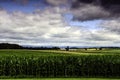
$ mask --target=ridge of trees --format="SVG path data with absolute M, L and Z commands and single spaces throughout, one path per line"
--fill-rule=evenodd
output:
M 0 43 L 0 49 L 26 49 L 39 50 L 59 50 L 61 48 L 57 47 L 24 47 L 17 44 L 4 43 Z
M 0 49 L 25 49 L 38 50 L 60 50 L 62 48 L 58 47 L 31 47 L 27 46 L 27 47 L 16 44 L 4 43 L 0 43 Z M 68 51 L 71 49 L 86 49 L 84 50 L 91 49 L 101 50 L 104 49 L 120 49 L 120 47 L 97 47 L 85 48 L 71 47 L 68 46 L 64 48 L 67 52 Z
M 0 49 L 22 49 L 23 47 L 17 44 L 13 44 L 5 43 L 0 43 Z

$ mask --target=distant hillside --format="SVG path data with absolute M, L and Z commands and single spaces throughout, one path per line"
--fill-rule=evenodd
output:
M 29 47 L 21 46 L 17 44 L 4 43 L 0 43 L 0 49 L 26 49 L 39 50 L 59 50 L 61 48 L 57 47 Z
M 5 43 L 0 43 L 0 49 L 22 49 L 23 47 L 17 44 L 13 44 Z

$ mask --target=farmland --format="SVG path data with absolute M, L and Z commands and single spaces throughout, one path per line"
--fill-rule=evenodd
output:
M 36 57 L 43 56 L 71 56 L 78 55 L 76 56 L 87 55 L 120 55 L 120 50 L 113 50 L 115 49 L 111 50 L 87 50 L 89 51 L 81 50 L 71 51 L 67 52 L 67 51 L 53 50 L 19 50 L 15 49 L 17 50 L 7 49 L 9 50 L 0 50 L 0 55 L 1 57 L 6 56 L 32 56 Z
M 120 50 L 101 50 L 103 51 L 97 50 L 89 50 L 87 51 L 83 50 L 69 51 L 51 50 L 0 50 L 0 74 L 1 78 L 5 76 L 6 78 L 6 76 L 18 78 L 22 77 L 29 77 L 34 78 L 34 77 L 38 78 L 42 77 L 68 77 L 66 78 L 73 77 L 120 77 Z

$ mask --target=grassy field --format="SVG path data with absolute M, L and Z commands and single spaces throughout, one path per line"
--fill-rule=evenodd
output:
M 102 51 L 98 50 L 87 50 L 89 51 L 81 50 L 71 51 L 67 51 L 53 50 L 0 50 L 0 56 L 3 56 L 1 57 L 6 56 L 24 56 L 22 55 L 27 56 L 33 56 L 37 57 L 42 56 L 71 56 L 71 55 L 73 56 L 76 55 L 74 56 L 79 55 L 77 56 L 82 55 L 120 55 L 120 50 L 100 50 Z

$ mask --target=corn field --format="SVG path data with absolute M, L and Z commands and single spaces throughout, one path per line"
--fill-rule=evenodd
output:
M 22 76 L 26 76 L 43 77 L 94 77 L 98 76 L 107 77 L 112 77 L 110 76 L 119 77 L 120 75 L 120 55 L 86 55 L 82 55 L 80 56 L 49 56 L 33 57 L 35 56 L 27 57 L 9 56 L 4 57 L 0 57 L 0 76 L 9 76 L 13 77 Z

